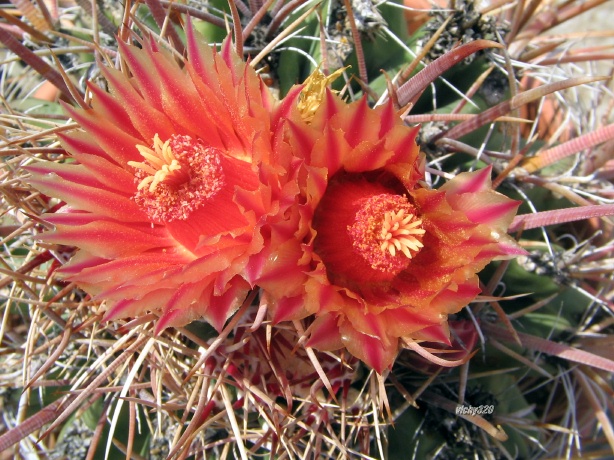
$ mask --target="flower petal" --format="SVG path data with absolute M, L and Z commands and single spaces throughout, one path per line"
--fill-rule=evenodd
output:
M 513 219 L 521 202 L 512 200 L 505 196 L 491 191 L 492 192 L 474 193 L 467 193 L 460 195 L 448 195 L 447 199 L 456 210 L 461 210 L 473 223 L 486 224 L 494 228 L 507 229 Z
M 310 336 L 305 346 L 316 348 L 325 351 L 330 351 L 338 349 L 344 346 L 338 326 L 336 316 L 329 314 L 325 314 L 316 318 L 309 328 Z
M 377 338 L 360 333 L 348 323 L 344 321 L 339 328 L 343 343 L 351 354 L 355 356 L 381 374 L 387 368 L 391 367 L 394 360 L 398 352 L 398 339 L 393 339 L 385 343 Z
M 166 139 L 176 132 L 173 123 L 165 113 L 151 106 L 126 78 L 122 73 L 114 69 L 103 68 L 102 72 L 111 90 L 115 100 L 122 101 L 124 109 L 130 121 L 131 122 L 115 126 L 121 126 L 123 130 L 134 132 L 138 132 L 138 137 L 144 141 L 139 143 L 148 145 L 157 133 L 162 138 Z M 99 90 L 98 93 L 107 94 Z
M 474 193 L 485 191 L 492 190 L 491 176 L 492 170 L 492 166 L 487 167 L 477 171 L 460 173 L 441 187 L 439 190 L 444 191 L 451 195 L 455 194 Z
M 166 232 L 143 225 L 134 224 L 130 226 L 123 223 L 108 221 L 98 221 L 77 227 L 60 225 L 56 225 L 56 231 L 43 234 L 39 238 L 44 241 L 50 241 L 61 244 L 76 246 L 82 248 L 95 256 L 108 259 L 138 254 L 153 249 L 172 247 L 175 243 Z
M 106 287 L 121 286 L 128 282 L 133 285 L 138 285 L 141 278 L 149 276 L 153 273 L 159 273 L 159 270 L 178 266 L 182 264 L 186 263 L 185 256 L 178 254 L 173 254 L 155 252 L 151 253 L 144 253 L 120 258 L 113 260 L 101 259 L 94 266 L 88 267 L 79 266 L 79 271 L 69 279 L 81 283 L 85 283 L 89 285 L 98 285 L 102 287 Z M 68 273 L 63 268 L 62 273 Z
M 76 209 L 85 210 L 112 218 L 118 221 L 131 222 L 142 222 L 147 221 L 147 217 L 133 201 L 113 191 L 106 190 L 98 181 L 84 185 L 66 180 L 51 169 L 49 173 L 41 174 L 33 174 L 29 182 L 42 192 L 61 199 Z M 87 182 L 88 178 L 83 180 Z

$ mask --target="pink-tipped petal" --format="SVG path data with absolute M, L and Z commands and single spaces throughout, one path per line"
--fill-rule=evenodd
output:
M 122 168 L 97 155 L 82 153 L 77 154 L 72 154 L 74 158 L 88 169 L 98 181 L 114 191 L 120 193 L 133 195 L 136 186 L 134 176 Z
M 130 108 L 130 104 L 120 102 L 123 98 L 116 98 L 92 82 L 87 82 L 87 89 L 92 93 L 93 97 L 91 107 L 105 119 L 116 126 L 120 126 L 129 134 L 135 137 L 139 137 L 143 134 L 132 128 L 132 121 L 126 110 Z M 104 73 L 107 69 L 100 69 Z
M 371 367 L 377 372 L 381 374 L 386 368 L 390 368 L 398 352 L 398 339 L 389 340 L 385 343 L 379 338 L 369 336 L 361 333 L 356 330 L 347 323 L 342 323 L 339 328 L 341 334 L 342 340 L 348 351 Z
M 476 193 L 482 191 L 491 189 L 491 182 L 492 166 L 487 167 L 477 171 L 460 173 L 455 177 L 440 188 L 441 191 L 445 191 L 450 194 Z
M 422 329 L 414 334 L 413 338 L 417 340 L 436 342 L 451 346 L 450 336 L 448 324 L 446 321 L 438 325 L 434 325 L 427 328 Z
M 321 350 L 330 351 L 338 349 L 344 346 L 339 330 L 336 317 L 333 315 L 328 314 L 316 318 L 314 322 L 310 327 L 311 333 L 307 342 L 306 345 Z
M 209 299 L 208 305 L 203 316 L 219 333 L 223 328 L 225 323 L 238 309 L 245 298 L 249 289 L 249 285 L 244 281 L 238 278 L 236 278 L 231 281 L 227 290 L 222 295 L 212 295 Z
M 269 305 L 269 309 L 272 313 L 272 320 L 274 324 L 295 319 L 305 317 L 304 299 L 300 296 L 295 297 L 284 297 L 275 301 Z
M 136 149 L 136 145 L 142 144 L 143 140 L 127 133 L 120 127 L 114 126 L 91 109 L 83 110 L 76 109 L 66 106 L 66 110 L 75 121 L 93 137 L 100 148 L 104 151 L 107 156 L 123 166 L 129 161 L 140 161 L 141 157 Z M 93 153 L 88 150 L 81 153 Z
M 164 112 L 151 107 L 147 107 L 147 113 L 143 113 L 144 100 L 142 95 L 138 93 L 130 82 L 126 80 L 123 74 L 117 70 L 111 69 L 105 69 L 103 73 L 116 99 L 122 101 L 128 116 L 131 124 L 121 125 L 123 129 L 127 128 L 138 133 L 138 137 L 147 144 L 153 139 L 156 134 L 166 139 L 176 132 L 172 122 Z
M 401 307 L 393 309 L 389 309 L 384 311 L 379 315 L 386 326 L 386 329 L 389 334 L 398 337 L 410 336 L 415 332 L 431 326 L 434 324 L 441 322 L 441 316 L 433 306 L 435 312 L 425 311 L 418 311 L 410 307 Z
M 63 181 L 68 181 L 77 184 L 100 188 L 105 187 L 105 184 L 98 181 L 89 169 L 79 165 L 55 163 L 40 163 L 25 167 L 28 172 L 32 173 L 34 178 L 57 177 Z
M 152 66 L 151 58 L 154 51 L 146 44 L 143 50 L 127 44 L 120 40 L 117 45 L 122 56 L 127 63 L 134 78 L 139 91 L 144 99 L 145 106 L 151 107 L 160 113 L 163 113 L 164 109 L 161 101 L 163 94 L 162 94 L 160 82 L 156 75 Z
M 42 235 L 40 239 L 46 241 L 50 241 L 61 244 L 77 246 L 86 250 L 96 256 L 108 259 L 136 254 L 157 248 L 174 246 L 174 242 L 166 233 L 158 230 L 152 229 L 145 225 L 138 225 L 128 226 L 122 223 L 107 221 L 99 221 L 77 227 L 72 227 L 57 225 L 55 232 Z
M 72 155 L 83 153 L 100 157 L 107 160 L 113 164 L 122 164 L 122 162 L 105 152 L 105 150 L 100 147 L 90 135 L 84 132 L 79 131 L 77 132 L 72 132 L 68 135 L 64 133 L 58 133 L 58 137 L 60 140 L 63 148 Z
M 471 209 L 467 209 L 466 212 L 467 217 L 472 221 L 482 224 L 495 224 L 504 228 L 507 228 L 515 215 L 520 203 L 501 199 L 493 199 L 488 203 L 475 203 L 481 206 Z M 465 203 L 469 206 L 474 203 Z
M 83 185 L 63 180 L 58 174 L 51 172 L 47 174 L 34 176 L 28 181 L 44 193 L 61 199 L 76 209 L 80 209 L 103 215 L 124 222 L 143 222 L 147 220 L 144 214 L 134 202 L 122 195 L 100 188 L 99 184 Z

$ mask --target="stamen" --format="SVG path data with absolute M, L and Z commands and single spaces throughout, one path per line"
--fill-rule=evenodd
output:
M 407 258 L 411 259 L 412 257 L 410 250 L 416 251 L 423 247 L 422 243 L 415 235 L 424 235 L 425 230 L 421 228 L 417 228 L 422 224 L 422 220 L 416 219 L 414 215 L 410 213 L 406 213 L 405 209 L 400 209 L 396 212 L 392 211 L 387 212 L 384 217 L 380 238 L 382 242 L 380 247 L 383 252 L 388 251 L 394 258 L 397 250 L 402 252 Z
M 162 143 L 157 133 L 153 140 L 153 150 L 143 145 L 137 145 L 136 147 L 140 154 L 149 163 L 130 161 L 127 164 L 150 175 L 141 180 L 137 187 L 138 191 L 148 187 L 148 191 L 153 193 L 160 183 L 165 182 L 169 184 L 179 185 L 184 182 L 189 181 L 190 177 L 182 167 L 172 151 L 170 144 L 171 138 Z

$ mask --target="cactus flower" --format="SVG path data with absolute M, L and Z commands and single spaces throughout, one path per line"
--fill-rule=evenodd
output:
M 72 161 L 62 163 L 42 162 L 30 166 L 31 183 L 43 193 L 67 203 L 60 212 L 44 216 L 55 229 L 41 236 L 44 241 L 75 246 L 80 250 L 61 271 L 64 276 L 106 304 L 106 319 L 134 317 L 150 312 L 158 316 L 157 330 L 204 318 L 219 330 L 252 288 L 248 275 L 266 241 L 262 228 L 296 193 L 296 183 L 284 180 L 291 172 L 291 158 L 282 142 L 276 142 L 276 131 L 285 106 L 274 99 L 253 69 L 235 54 L 228 39 L 218 53 L 200 41 L 189 26 L 187 34 L 187 57 L 181 62 L 150 40 L 137 47 L 118 42 L 126 71 L 102 68 L 109 92 L 90 83 L 91 108 L 65 108 L 81 129 L 59 135 Z
M 364 99 L 347 104 L 329 90 L 307 123 L 299 119 L 289 123 L 288 137 L 294 153 L 303 160 L 303 169 L 298 176 L 301 193 L 291 213 L 299 230 L 290 238 L 277 244 L 264 267 L 258 282 L 265 292 L 262 299 L 269 306 L 274 322 L 315 315 L 307 344 L 317 349 L 330 350 L 343 347 L 380 373 L 392 365 L 404 339 L 449 343 L 447 316 L 459 311 L 480 293 L 478 274 L 492 259 L 506 259 L 525 253 L 506 232 L 519 203 L 491 189 L 491 168 L 460 174 L 437 189 L 429 188 L 424 181 L 424 160 L 415 142 L 417 129 L 405 126 L 389 104 L 371 110 Z

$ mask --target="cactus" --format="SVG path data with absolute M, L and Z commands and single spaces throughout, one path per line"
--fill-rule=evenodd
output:
M 2 193 L 0 307 L 0 458 L 442 458 L 569 458 L 613 455 L 612 260 L 612 147 L 614 143 L 611 44 L 595 45 L 587 40 L 612 35 L 605 29 L 585 33 L 575 20 L 613 5 L 606 1 L 492 3 L 346 0 L 136 2 L 20 1 L 0 6 Z M 404 195 L 403 213 L 386 215 L 389 242 L 381 246 L 405 265 L 394 272 L 424 283 L 448 274 L 419 254 L 434 222 L 447 224 L 438 244 L 471 233 L 447 258 L 470 258 L 452 270 L 456 278 L 431 296 L 404 291 L 393 300 L 422 310 L 396 310 L 373 299 L 391 292 L 361 275 L 355 259 L 339 271 L 336 256 L 323 255 L 324 240 L 348 226 L 333 205 L 351 194 L 380 183 Z M 151 210 L 151 228 L 129 213 L 161 190 L 159 184 L 192 176 L 176 166 L 188 155 L 207 156 L 211 178 L 229 163 L 241 163 L 231 190 L 242 190 L 233 222 L 250 222 L 208 234 L 203 229 L 218 215 L 207 209 L 198 222 L 163 220 L 169 208 Z M 198 131 L 205 122 L 218 126 L 227 156 L 184 137 L 161 136 L 165 120 Z M 114 240 L 108 228 L 83 219 L 103 208 L 148 237 Z M 161 128 L 139 144 L 142 157 L 126 158 L 126 167 L 105 155 L 154 126 Z M 450 204 L 456 220 L 441 218 L 441 206 L 419 218 L 416 209 L 426 210 L 427 195 Z M 136 248 L 149 269 L 115 255 Z M 126 198 L 106 203 L 97 183 Z M 155 283 L 128 284 L 142 274 L 158 273 Z M 185 82 L 196 85 L 199 99 L 182 87 Z M 481 225 L 459 230 L 461 218 Z M 139 185 L 138 199 L 121 189 Z M 208 200 L 223 186 L 212 180 Z M 429 270 L 406 269 L 416 259 Z M 138 185 L 124 178 L 135 167 Z M 362 316 L 351 309 L 356 305 L 369 311 Z M 356 291 L 368 301 L 355 305 Z

